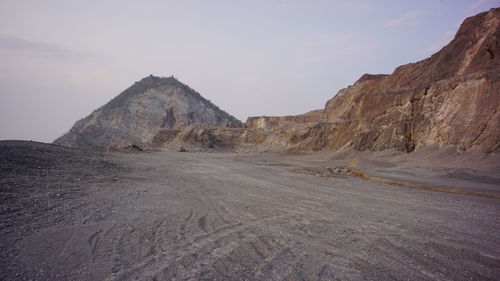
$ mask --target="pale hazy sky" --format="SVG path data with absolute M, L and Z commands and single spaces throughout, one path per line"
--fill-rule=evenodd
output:
M 122 0 L 78 1 L 0 0 L 0 139 L 27 139 L 50 142 L 68 130 L 76 120 L 86 116 L 135 82 L 150 74 L 158 76 L 174 76 L 191 87 L 223 109 L 243 121 L 249 116 L 298 114 L 324 107 L 325 102 L 339 90 L 351 84 L 364 73 L 390 73 L 399 65 L 424 59 L 450 41 L 464 18 L 500 5 L 500 0 L 416 0 L 289 1 L 283 0 L 251 1 L 126 1 Z

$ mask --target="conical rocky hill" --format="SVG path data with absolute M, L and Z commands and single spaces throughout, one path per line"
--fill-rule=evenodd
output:
M 55 144 L 76 147 L 91 147 L 96 146 L 101 147 L 132 143 L 147 143 L 154 137 L 159 130 L 176 130 L 197 123 L 204 123 L 216 126 L 220 126 L 228 122 L 239 122 L 236 118 L 223 111 L 189 87 L 172 77 L 164 78 L 149 76 L 137 82 L 106 104 L 75 124 L 68 133 L 54 141 Z

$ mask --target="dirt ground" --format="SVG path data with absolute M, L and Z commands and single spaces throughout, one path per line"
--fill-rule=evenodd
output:
M 358 157 L 321 153 L 270 154 L 248 155 L 227 153 L 161 152 L 106 152 L 72 149 L 32 142 L 2 141 L 0 147 L 0 280 L 500 280 L 500 178 L 497 168 L 464 169 L 454 165 L 442 166 L 438 160 L 424 167 L 418 162 L 408 160 L 407 156 L 363 154 Z M 361 177 L 353 171 L 369 174 L 374 178 Z M 440 191 L 428 190 L 426 186 L 441 187 Z M 381 178 L 394 180 L 386 183 L 376 180 Z

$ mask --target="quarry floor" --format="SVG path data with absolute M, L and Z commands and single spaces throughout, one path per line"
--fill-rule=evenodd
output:
M 334 157 L 319 153 L 269 154 L 199 153 L 191 152 L 106 152 L 72 149 L 32 142 L 2 141 L 0 147 L 0 280 L 500 280 L 500 177 L 484 169 L 474 170 L 434 165 L 432 169 L 370 158 Z M 353 173 L 353 169 L 374 176 L 375 180 Z M 385 183 L 378 178 L 389 178 L 398 181 Z M 426 186 L 443 188 L 438 191 L 425 188 Z

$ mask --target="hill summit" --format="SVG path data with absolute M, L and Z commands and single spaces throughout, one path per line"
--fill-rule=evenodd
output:
M 197 123 L 204 123 L 217 126 L 230 122 L 241 123 L 237 119 L 222 110 L 188 86 L 182 83 L 172 76 L 166 78 L 150 75 L 137 82 L 103 106 L 95 110 L 88 116 L 76 122 L 69 132 L 54 141 L 55 144 L 73 147 L 113 146 L 122 143 L 145 143 L 150 141 L 159 130 L 176 130 Z

